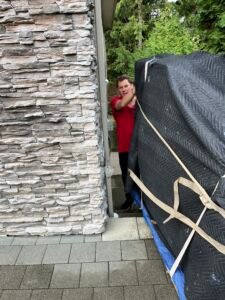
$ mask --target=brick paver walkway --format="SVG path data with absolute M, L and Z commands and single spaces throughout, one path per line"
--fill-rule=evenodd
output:
M 178 299 L 174 288 L 165 270 L 160 257 L 151 238 L 147 228 L 141 218 L 126 218 L 122 219 L 111 219 L 104 234 L 92 236 L 64 236 L 42 237 L 0 237 L 0 290 L 1 300 L 89 300 L 143 300 L 160 299 L 173 300 Z

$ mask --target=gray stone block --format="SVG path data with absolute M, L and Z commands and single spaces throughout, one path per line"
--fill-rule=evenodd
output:
M 71 245 L 69 244 L 59 244 L 61 245 L 57 245 L 57 247 L 54 245 L 48 245 L 47 248 L 46 252 L 43 259 L 43 264 L 51 264 L 64 263 L 68 263 L 70 253 Z
M 22 247 L 20 246 L 0 246 L 0 265 L 14 265 L 20 252 Z
M 62 236 L 60 243 L 62 244 L 71 243 L 71 244 L 74 243 L 79 243 L 84 242 L 84 236 L 82 235 L 71 235 L 69 236 Z
M 151 231 L 144 218 L 142 217 L 138 217 L 137 220 L 138 230 L 140 239 L 148 239 L 153 238 L 152 235 Z
M 157 298 L 157 299 L 164 300 L 177 300 L 179 299 L 176 292 L 175 288 L 170 285 L 155 285 L 154 287 Z
M 104 288 L 95 288 L 94 291 L 94 300 L 124 300 L 124 294 L 123 287 L 106 287 Z
M 30 298 L 32 291 L 30 290 L 5 290 L 2 295 L 1 300 L 30 300 Z
M 125 300 L 138 300 L 136 299 L 145 300 L 154 300 L 156 299 L 153 287 L 154 286 L 150 285 L 148 286 L 134 286 L 124 287 Z M 159 299 L 161 300 L 161 298 L 156 298 Z
M 109 265 L 109 285 L 112 286 L 119 286 L 136 285 L 138 284 L 137 275 L 135 264 L 135 262 L 125 261 L 127 262 L 110 262 Z
M 35 245 L 36 241 L 37 241 L 37 237 L 15 237 L 12 243 L 12 245 Z
M 23 246 L 21 251 L 16 262 L 16 265 L 28 265 L 41 264 L 45 252 L 47 247 L 46 245 L 37 245 L 33 246 Z
M 19 289 L 21 283 L 25 273 L 26 269 L 26 267 L 24 266 L 0 266 L 0 289 Z
M 93 288 L 80 288 L 78 289 L 66 289 L 64 290 L 62 300 L 92 300 L 93 298 Z
M 106 224 L 106 230 L 102 235 L 102 240 L 105 241 L 126 240 L 139 240 L 139 236 L 137 226 L 136 218 L 131 218 L 128 217 L 124 218 L 119 218 L 115 219 L 113 218 L 109 218 Z
M 120 261 L 121 259 L 121 254 L 120 241 L 111 241 L 107 242 L 97 242 L 96 249 L 96 261 Z
M 52 289 L 48 290 L 34 290 L 32 294 L 31 300 L 61 300 L 62 294 L 63 291 L 60 289 Z
M 85 238 L 85 242 L 95 242 L 103 240 L 102 239 L 101 234 L 98 234 L 94 235 L 86 235 Z
M 142 285 L 161 284 L 167 284 L 167 279 L 163 264 L 162 264 L 161 260 L 154 260 L 148 261 L 144 260 L 142 261 L 138 261 L 136 262 L 138 275 L 139 284 Z
M 122 260 L 136 260 L 147 259 L 147 256 L 145 244 L 143 240 L 139 240 L 135 241 L 123 241 L 121 242 L 122 254 Z
M 53 274 L 50 286 L 52 288 L 74 288 L 78 287 L 79 283 L 81 266 L 80 264 L 57 264 L 59 265 L 55 265 Z
M 37 289 L 48 288 L 52 277 L 53 269 L 53 265 L 40 265 L 36 266 L 28 266 L 22 282 L 20 288 L 23 289 Z
M 0 245 L 11 245 L 14 239 L 14 237 L 0 237 Z
M 75 243 L 77 244 L 73 244 L 72 247 L 69 262 L 72 263 L 90 262 L 94 262 L 95 260 L 95 252 L 96 244 L 94 243 Z
M 36 242 L 37 245 L 44 244 L 50 245 L 51 244 L 59 244 L 60 242 L 61 236 L 53 236 L 49 237 L 39 237 Z
M 146 249 L 147 251 L 148 259 L 159 259 L 161 258 L 159 253 L 157 249 L 153 240 L 145 240 Z
M 82 266 L 80 283 L 80 287 L 101 287 L 108 286 L 108 263 L 104 262 L 99 262 L 97 263 L 83 263 Z

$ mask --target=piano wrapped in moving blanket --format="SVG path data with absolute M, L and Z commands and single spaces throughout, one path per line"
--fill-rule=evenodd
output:
M 198 193 L 181 183 L 177 184 L 179 195 L 179 206 L 177 211 L 195 223 L 206 206 L 204 215 L 199 225 L 200 229 L 225 249 L 225 126 L 225 56 L 217 56 L 202 52 L 186 55 L 161 55 L 137 61 L 135 65 L 135 82 L 138 101 L 134 131 L 129 158 L 129 168 L 136 173 L 149 191 L 158 199 L 172 208 L 174 207 L 174 182 L 181 177 L 193 183 Z M 180 266 L 184 274 L 185 282 L 185 294 L 188 299 L 200 300 L 225 299 L 225 255 L 203 236 L 196 231 L 181 261 Z M 163 222 L 171 215 L 157 205 L 143 193 L 143 202 L 150 216 L 156 223 L 156 228 L 160 237 L 174 256 L 178 256 L 192 229 L 192 228 L 175 217 L 165 223 Z M 133 190 L 134 184 L 130 177 L 127 183 L 127 191 Z M 169 144 L 170 150 L 163 141 Z

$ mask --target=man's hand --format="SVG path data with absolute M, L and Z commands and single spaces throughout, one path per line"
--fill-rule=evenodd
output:
M 116 103 L 115 108 L 117 110 L 119 110 L 126 106 L 134 99 L 135 95 L 135 89 L 134 85 L 131 85 L 131 87 L 128 91 L 127 94 L 123 95 L 122 99 Z

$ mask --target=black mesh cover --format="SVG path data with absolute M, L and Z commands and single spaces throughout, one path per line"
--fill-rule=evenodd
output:
M 225 57 L 210 55 L 206 53 L 196 53 L 186 56 L 164 55 L 138 61 L 135 65 L 135 80 L 138 98 L 144 112 L 165 139 L 198 181 L 205 189 L 215 202 L 225 209 L 225 141 Z M 139 164 L 140 176 L 145 185 L 161 200 L 173 207 L 173 184 L 176 179 L 181 176 L 189 179 L 185 172 L 153 131 L 137 108 L 136 121 L 129 160 L 129 167 L 136 172 Z M 210 299 L 225 300 L 225 257 L 196 233 L 183 259 L 181 264 L 185 277 L 185 292 L 187 299 Z M 162 222 L 169 216 L 155 205 L 144 195 L 144 203 L 150 215 L 157 223 L 158 232 L 176 258 L 192 229 L 177 220 L 172 220 L 167 223 Z M 225 219 L 212 210 L 207 210 L 200 224 L 203 230 L 221 243 L 225 244 Z M 204 207 L 196 194 L 184 187 L 180 187 L 180 204 L 179 211 L 196 222 Z M 146 80 L 145 82 L 145 62 L 149 61 Z M 131 178 L 127 186 L 128 190 L 132 188 Z M 217 184 L 216 192 L 213 192 Z

